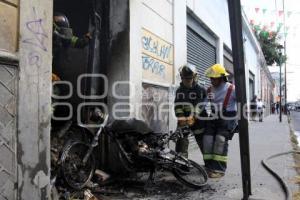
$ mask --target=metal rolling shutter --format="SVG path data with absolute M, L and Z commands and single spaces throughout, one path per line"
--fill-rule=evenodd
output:
M 233 74 L 234 73 L 233 66 L 233 62 L 230 60 L 225 56 L 224 57 L 224 66 L 226 69 L 227 70 L 231 73 L 229 74 Z
M 209 67 L 216 63 L 216 48 L 191 29 L 191 28 L 187 27 L 187 62 L 196 66 L 199 74 L 200 76 L 199 80 L 200 84 L 203 84 L 206 88 L 210 83 L 209 79 L 205 77 L 205 70 Z
M 224 58 L 224 66 L 228 72 L 230 74 L 228 78 L 230 80 L 228 81 L 234 82 L 234 75 L 233 77 L 234 73 L 233 64 L 231 60 L 229 60 L 225 55 Z

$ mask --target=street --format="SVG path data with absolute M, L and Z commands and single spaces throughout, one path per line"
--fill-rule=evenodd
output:
M 298 137 L 300 133 L 300 112 L 294 111 L 295 112 L 291 112 L 291 114 L 292 124 L 295 132 Z

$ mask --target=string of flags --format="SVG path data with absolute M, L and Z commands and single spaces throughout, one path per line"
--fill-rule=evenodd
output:
M 277 33 L 279 37 L 287 37 L 288 35 L 288 33 L 289 27 L 286 27 L 285 30 L 281 31 L 282 27 L 283 27 L 283 23 L 280 23 L 277 29 L 278 30 L 273 30 L 269 29 L 266 25 L 256 24 L 252 23 L 251 25 L 254 32 L 259 32 L 263 34 L 263 36 L 268 37 L 270 36 L 271 37 L 275 34 Z
M 288 24 L 284 27 L 284 23 L 282 22 L 277 22 L 273 21 L 265 23 L 258 20 L 250 19 L 249 22 L 251 26 L 258 25 L 262 28 L 261 29 L 277 31 L 277 32 L 284 31 L 288 31 L 294 29 L 292 30 L 300 29 L 300 22 L 299 24 L 295 24 L 292 26 Z
M 277 10 L 265 8 L 255 7 L 253 8 L 245 6 L 242 6 L 244 10 L 249 10 L 254 9 L 255 13 L 258 14 L 277 14 L 279 17 L 283 16 L 284 12 L 283 10 Z M 297 15 L 299 14 L 300 16 L 300 11 L 294 11 L 288 10 L 290 11 L 286 11 L 286 14 L 287 18 L 291 17 L 293 15 L 297 14 Z
M 268 27 L 268 26 L 260 24 L 256 24 L 252 21 L 251 20 L 250 24 L 252 27 L 253 31 L 258 32 L 263 32 L 261 33 L 267 37 L 270 36 L 271 38 L 273 34 L 277 33 L 279 36 L 280 37 L 287 37 L 289 29 L 289 27 L 285 27 L 285 29 L 283 29 L 283 23 L 279 23 L 278 28 L 277 26 L 277 30 L 273 30 Z
M 258 26 L 263 28 L 260 29 L 268 30 L 266 29 L 271 29 L 278 32 L 281 30 L 283 30 L 288 31 L 290 28 L 290 26 L 285 26 L 285 29 L 283 29 L 283 24 L 284 26 L 283 22 L 280 22 L 276 24 L 277 26 L 278 27 L 273 27 L 275 26 L 275 22 L 273 21 L 272 21 L 268 24 L 256 23 L 256 21 L 252 19 L 251 21 L 250 19 L 250 25 L 255 26 L 253 25 Z
M 274 10 L 265 8 L 255 7 L 254 8 L 248 7 L 243 6 L 243 9 L 252 15 L 252 19 L 250 18 L 249 22 L 252 27 L 253 30 L 261 32 L 267 36 L 272 36 L 272 34 L 276 33 L 281 37 L 287 37 L 291 32 L 294 36 L 299 32 L 300 26 L 300 24 L 295 24 L 293 19 L 290 20 L 291 23 L 293 20 L 293 23 L 289 24 L 289 18 L 293 15 L 299 14 L 299 18 L 300 16 L 300 11 L 292 11 Z M 283 21 L 284 15 L 286 20 L 285 27 Z

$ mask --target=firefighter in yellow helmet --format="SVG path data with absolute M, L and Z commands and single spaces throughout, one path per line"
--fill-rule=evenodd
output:
M 207 98 L 210 109 L 210 116 L 207 121 L 206 128 L 203 138 L 203 151 L 202 151 L 206 169 L 210 178 L 220 178 L 225 175 L 225 173 L 227 166 L 228 140 L 231 140 L 232 136 L 232 132 L 236 125 L 236 120 L 232 118 L 236 117 L 237 109 L 235 91 L 234 85 L 228 82 L 227 79 L 228 74 L 225 69 L 221 64 L 215 64 L 206 70 L 206 75 L 211 81 L 211 87 L 208 88 L 207 93 L 208 98 Z
M 180 87 L 176 90 L 175 105 L 175 114 L 178 120 L 178 126 L 189 126 L 193 132 L 196 140 L 200 149 L 201 149 L 202 137 L 205 128 L 204 123 L 199 120 L 196 116 L 202 114 L 203 109 L 200 108 L 200 103 L 205 101 L 206 96 L 206 92 L 204 88 L 198 85 L 197 80 L 197 74 L 196 67 L 191 65 L 185 65 L 179 69 L 180 76 L 182 81 L 181 80 Z M 188 144 L 189 146 L 188 134 L 182 138 L 178 139 L 176 143 L 176 151 L 182 154 L 183 156 L 188 157 Z

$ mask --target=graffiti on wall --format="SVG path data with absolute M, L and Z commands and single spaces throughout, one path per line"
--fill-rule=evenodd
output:
M 27 38 L 22 41 L 25 43 L 30 44 L 43 50 L 43 51 L 47 51 L 46 42 L 47 38 L 48 40 L 48 35 L 47 35 L 44 27 L 44 23 L 42 18 L 38 17 L 36 11 L 35 7 L 33 7 L 32 10 L 33 15 L 32 19 L 27 22 L 26 23 L 26 29 L 31 33 L 31 37 Z
M 24 39 L 22 42 L 30 46 L 31 51 L 28 51 L 28 55 L 27 56 L 28 60 L 28 64 L 31 66 L 41 67 L 42 63 L 43 63 L 41 50 L 42 52 L 46 52 L 48 51 L 46 43 L 47 43 L 48 37 L 48 36 L 45 30 L 45 26 L 44 19 L 41 19 L 43 18 L 37 16 L 36 8 L 34 6 L 32 9 L 32 19 L 26 22 L 26 31 L 28 31 L 28 33 L 29 37 Z
M 145 29 L 142 29 L 142 37 L 141 41 L 142 43 L 142 57 L 143 77 L 144 79 L 158 82 L 171 83 L 173 75 L 173 45 Z
M 166 72 L 165 74 L 166 68 L 165 64 L 160 62 L 160 61 L 153 58 L 147 55 L 143 54 L 142 56 L 143 70 L 150 71 L 151 73 L 161 77 L 161 78 L 165 78 L 166 76 Z

